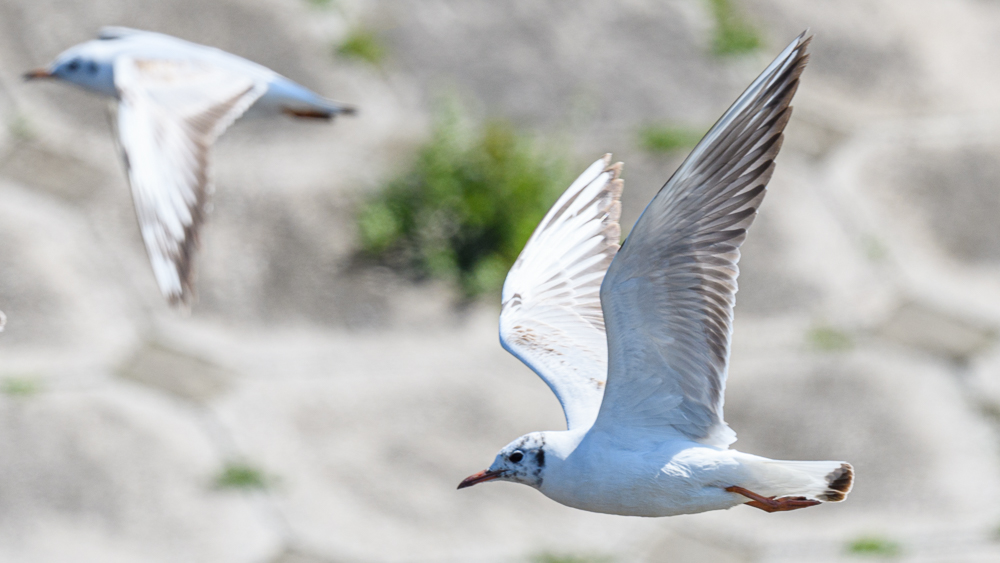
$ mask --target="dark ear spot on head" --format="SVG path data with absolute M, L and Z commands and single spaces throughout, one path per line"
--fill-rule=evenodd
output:
M 536 455 L 536 462 L 539 467 L 544 467 L 545 463 L 545 454 L 543 449 L 539 448 Z

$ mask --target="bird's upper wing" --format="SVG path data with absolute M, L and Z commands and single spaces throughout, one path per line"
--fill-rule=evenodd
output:
M 762 200 L 791 110 L 790 103 L 808 57 L 806 51 L 810 39 L 803 34 L 790 44 L 747 89 L 712 128 L 646 208 L 611 265 L 600 291 L 609 342 L 609 378 L 596 427 L 611 432 L 624 429 L 668 431 L 709 445 L 728 446 L 736 437 L 723 420 L 723 405 L 741 244 Z
M 204 205 L 211 190 L 209 154 L 212 142 L 266 91 L 267 85 L 237 73 L 193 61 L 139 59 L 122 56 L 114 64 L 115 84 L 119 94 L 118 133 L 128 173 L 140 228 L 158 285 L 171 304 L 187 303 L 192 295 L 192 256 L 197 244 L 198 230 L 204 214 Z
M 500 339 L 503 346 L 538 374 L 550 387 L 561 403 L 569 429 L 592 425 L 599 409 L 607 372 L 607 345 L 599 295 L 602 279 L 618 248 L 620 237 L 620 197 L 624 184 L 618 177 L 622 165 L 610 166 L 610 154 L 590 166 L 555 203 L 536 229 L 507 276 L 502 293 L 503 304 L 500 319 Z

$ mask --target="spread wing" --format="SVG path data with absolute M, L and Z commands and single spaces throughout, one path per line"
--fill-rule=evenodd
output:
M 764 196 L 782 140 L 782 132 L 791 115 L 790 103 L 807 60 L 808 39 L 803 34 L 790 44 L 750 86 L 712 128 L 646 208 L 608 270 L 601 293 L 609 344 L 609 379 L 596 427 L 604 430 L 637 429 L 673 432 L 709 445 L 726 446 L 736 438 L 723 419 L 723 405 L 741 244 Z
M 569 428 L 589 427 L 597 416 L 607 372 L 607 346 L 599 292 L 605 273 L 617 250 L 620 237 L 620 198 L 624 183 L 618 177 L 622 164 L 610 165 L 610 154 L 588 168 L 555 203 L 536 229 L 508 274 L 503 289 L 500 322 L 500 339 L 503 346 L 540 376 L 550 387 L 561 403 Z
M 204 217 L 204 206 L 211 189 L 209 154 L 212 143 L 267 90 L 267 86 L 242 75 L 193 61 L 135 59 L 130 57 L 118 57 L 114 67 L 115 84 L 119 94 L 118 131 L 131 186 L 140 229 L 160 290 L 172 305 L 189 302 L 192 295 L 192 257 L 197 245 L 198 230 Z

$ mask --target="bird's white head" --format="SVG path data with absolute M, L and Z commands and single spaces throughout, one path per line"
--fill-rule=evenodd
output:
M 544 478 L 546 463 L 552 460 L 551 451 L 546 449 L 549 432 L 534 432 L 516 439 L 505 447 L 499 452 L 490 468 L 470 476 L 459 484 L 458 489 L 466 488 L 479 483 L 495 480 L 509 481 L 524 484 L 537 488 L 541 487 Z
M 113 69 L 114 59 L 117 52 L 108 40 L 95 40 L 79 44 L 63 52 L 45 68 L 29 71 L 23 76 L 27 80 L 46 78 L 60 79 L 101 94 L 115 96 L 116 94 Z

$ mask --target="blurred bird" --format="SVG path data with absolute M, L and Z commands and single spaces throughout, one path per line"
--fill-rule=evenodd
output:
M 790 104 L 806 62 L 809 39 L 802 33 L 770 64 L 705 136 L 647 207 L 619 250 L 620 228 L 621 163 L 611 165 L 610 154 L 590 166 L 564 193 L 540 223 L 507 276 L 502 294 L 500 337 L 502 346 L 535 371 L 560 399 L 569 430 L 530 433 L 502 448 L 490 468 L 464 479 L 458 489 L 493 480 L 522 483 L 567 506 L 602 513 L 654 517 L 726 509 L 745 503 L 772 513 L 843 500 L 853 485 L 853 468 L 840 461 L 777 461 L 728 449 L 736 435 L 722 419 L 740 247 L 763 199 L 791 112 Z
M 339 114 L 354 114 L 355 108 L 326 99 L 265 67 L 229 53 L 162 34 L 119 27 L 107 27 L 100 31 L 99 39 L 79 44 L 63 52 L 48 67 L 27 72 L 24 79 L 57 78 L 118 100 L 117 121 L 118 137 L 129 178 L 141 232 L 159 289 L 172 305 L 189 304 L 193 293 L 192 259 L 198 243 L 198 233 L 212 186 L 209 154 L 213 142 L 237 119 L 253 106 L 255 114 L 284 113 L 295 117 L 329 119 Z

